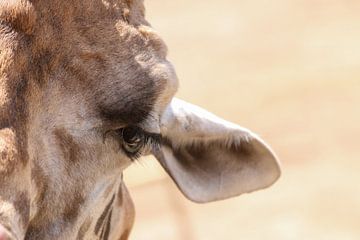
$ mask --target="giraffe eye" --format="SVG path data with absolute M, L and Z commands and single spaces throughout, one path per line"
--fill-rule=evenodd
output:
M 129 127 L 122 128 L 115 131 L 117 135 L 122 151 L 132 160 L 136 160 L 141 157 L 142 154 L 147 153 L 153 149 L 159 148 L 162 142 L 162 138 L 160 134 L 152 133 L 147 132 L 140 128 L 135 126 L 127 126 Z
M 145 143 L 145 138 L 146 138 L 144 134 L 139 128 L 135 127 L 127 127 L 122 129 L 121 128 L 122 143 L 122 147 L 126 153 L 130 155 L 134 155 L 138 154 L 144 145 Z

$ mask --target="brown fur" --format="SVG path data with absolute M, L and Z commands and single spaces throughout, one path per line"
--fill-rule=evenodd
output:
M 4 23 L 8 23 L 11 27 L 17 31 L 23 32 L 27 34 L 31 34 L 33 32 L 37 16 L 33 8 L 32 4 L 27 1 L 15 1 L 11 0 L 9 1 L 1 1 L 0 4 L 1 13 L 0 14 L 0 18 Z
M 106 206 L 100 217 L 96 223 L 95 229 L 95 233 L 97 236 L 100 232 L 100 228 L 101 230 L 104 226 L 105 220 L 107 216 L 108 218 L 109 212 L 113 211 L 111 209 L 115 198 L 115 194 L 111 199 L 109 203 Z
M 111 209 L 110 213 L 109 213 L 105 223 L 104 224 L 100 237 L 104 240 L 108 240 L 110 232 L 112 216 L 113 209 L 112 211 Z
M 121 173 L 131 162 L 123 153 L 119 152 L 118 144 L 112 135 L 104 139 L 105 133 L 130 124 L 138 124 L 150 117 L 155 105 L 162 104 L 161 95 L 172 96 L 177 87 L 168 87 L 173 72 L 166 67 L 166 47 L 160 38 L 150 28 L 144 17 L 145 12 L 142 0 L 86 0 L 82 1 L 42 0 L 12 0 L 0 2 L 0 191 L 0 205 L 10 205 L 7 211 L 1 212 L 0 224 L 4 225 L 17 239 L 71 239 L 76 237 L 81 240 L 94 230 L 104 238 L 127 239 L 134 220 L 134 209 L 128 193 L 121 179 Z M 110 205 L 103 218 L 109 194 L 115 194 L 114 206 Z M 11 222 L 15 215 L 22 223 Z M 113 221 L 119 228 L 113 228 Z
M 78 216 L 80 209 L 85 200 L 83 196 L 80 194 L 75 194 L 75 195 L 71 201 L 68 205 L 67 204 L 64 211 L 64 215 L 63 217 L 65 222 L 71 223 L 75 221 Z
M 47 192 L 49 185 L 48 187 L 48 182 L 49 180 L 47 176 L 45 176 L 44 170 L 35 162 L 36 160 L 34 161 L 34 165 L 31 170 L 31 177 L 38 189 L 35 199 L 36 204 L 40 207 L 42 207 L 45 201 L 45 199 Z
M 21 224 L 22 226 L 26 226 L 29 218 L 30 210 L 30 204 L 29 197 L 27 192 L 23 192 L 19 193 L 14 203 L 15 208 L 17 212 L 18 212 L 22 219 L 21 220 Z
M 131 229 L 130 231 L 130 229 L 126 229 L 123 233 L 119 240 L 127 240 L 130 234 Z
M 119 187 L 117 195 L 117 204 L 120 208 L 123 204 L 124 200 L 123 198 L 124 198 L 123 194 L 124 196 L 124 190 L 126 189 L 123 189 L 124 187 L 122 183 Z
M 53 132 L 56 138 L 57 143 L 60 147 L 63 154 L 63 158 L 66 160 L 70 161 L 72 163 L 76 163 L 76 161 L 80 159 L 80 155 L 81 149 L 79 145 L 75 142 L 71 135 L 66 132 L 66 130 L 62 129 L 57 129 Z
M 12 173 L 17 165 L 18 153 L 17 149 L 15 147 L 16 142 L 15 141 L 15 136 L 14 131 L 8 128 L 7 128 L 0 130 L 0 142 L 1 140 L 0 149 L 0 176 L 6 176 Z
M 92 220 L 91 218 L 87 218 L 83 224 L 81 226 L 77 235 L 76 239 L 79 240 L 83 240 L 86 233 L 90 227 Z

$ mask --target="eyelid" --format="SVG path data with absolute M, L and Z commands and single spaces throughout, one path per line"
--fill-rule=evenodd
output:
M 159 120 L 157 117 L 152 116 L 147 119 L 139 124 L 138 123 L 138 127 L 142 129 L 144 132 L 152 134 L 156 134 L 161 135 Z

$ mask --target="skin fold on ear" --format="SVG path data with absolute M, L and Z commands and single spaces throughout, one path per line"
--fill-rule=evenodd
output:
M 275 155 L 266 143 L 250 131 L 237 125 L 221 119 L 201 108 L 178 99 L 174 98 L 162 115 L 160 121 L 160 128 L 164 143 L 157 149 L 152 150 L 154 155 L 172 178 L 176 184 L 186 197 L 194 202 L 203 203 L 225 199 L 268 187 L 274 183 L 280 176 L 280 168 L 279 163 Z

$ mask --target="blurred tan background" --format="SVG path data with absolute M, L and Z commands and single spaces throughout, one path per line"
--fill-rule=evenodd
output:
M 128 170 L 125 174 L 137 211 L 135 226 L 131 236 L 131 240 L 235 240 L 239 239 L 254 240 L 301 240 L 308 239 L 341 240 L 360 239 L 360 0 L 213 0 L 203 1 L 185 0 L 179 1 L 153 0 L 145 2 L 147 9 L 147 18 L 167 43 L 170 51 L 169 58 L 175 65 L 181 85 L 177 96 L 204 107 L 220 116 L 257 132 L 274 148 L 283 164 L 283 174 L 279 182 L 269 189 L 229 200 L 205 205 L 197 205 L 186 200 L 152 158 L 143 159 Z

